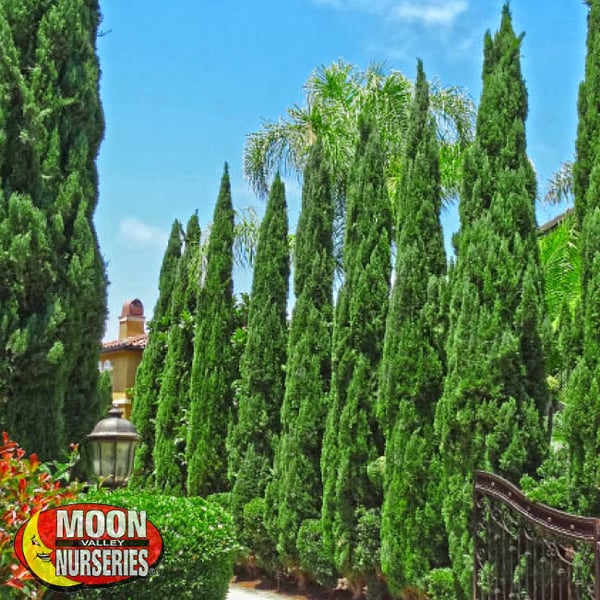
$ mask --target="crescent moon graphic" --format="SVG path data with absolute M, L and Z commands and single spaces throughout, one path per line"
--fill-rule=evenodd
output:
M 43 582 L 56 586 L 69 587 L 80 585 L 80 582 L 75 581 L 63 576 L 56 576 L 55 566 L 51 559 L 52 549 L 47 547 L 42 541 L 38 529 L 38 523 L 40 512 L 38 512 L 29 520 L 23 532 L 22 543 L 23 554 L 27 562 L 27 566 L 32 573 Z

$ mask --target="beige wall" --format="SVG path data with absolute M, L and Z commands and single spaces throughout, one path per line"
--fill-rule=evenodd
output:
M 108 359 L 112 365 L 110 370 L 113 390 L 113 402 L 119 406 L 124 412 L 123 416 L 129 419 L 131 411 L 131 400 L 127 394 L 127 390 L 134 387 L 137 369 L 142 358 L 142 350 L 119 350 L 110 352 L 102 352 L 100 356 L 100 361 L 105 364 Z

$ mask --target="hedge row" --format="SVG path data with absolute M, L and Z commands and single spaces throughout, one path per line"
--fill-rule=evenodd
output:
M 171 497 L 148 492 L 135 492 L 127 490 L 108 492 L 97 490 L 83 495 L 80 501 L 110 504 L 133 510 L 146 510 L 148 518 L 162 534 L 164 545 L 164 555 L 154 575 L 111 588 L 100 589 L 95 592 L 97 597 L 121 600 L 138 600 L 162 598 L 171 598 L 197 600 L 224 600 L 233 569 L 233 559 L 238 547 L 231 518 L 220 506 L 197 497 Z M 76 597 L 87 598 L 95 594 L 88 591 Z

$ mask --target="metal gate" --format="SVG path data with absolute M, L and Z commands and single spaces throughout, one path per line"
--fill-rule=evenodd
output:
M 477 600 L 600 600 L 600 548 L 599 543 L 600 523 L 599 519 L 575 516 L 528 500 L 516 486 L 498 476 L 478 470 L 475 474 L 474 499 L 474 571 L 473 598 Z

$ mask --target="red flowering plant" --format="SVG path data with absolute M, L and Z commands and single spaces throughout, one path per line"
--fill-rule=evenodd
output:
M 35 453 L 26 458 L 26 453 L 15 441 L 11 441 L 7 433 L 3 432 L 0 447 L 0 588 L 12 588 L 12 593 L 7 595 L 17 598 L 41 598 L 45 590 L 19 562 L 14 552 L 13 541 L 18 530 L 32 515 L 41 510 L 76 500 L 77 494 L 81 487 L 79 483 L 66 484 L 72 467 L 77 462 L 79 455 L 77 445 L 71 444 L 71 452 L 65 463 L 41 463 Z M 0 597 L 6 597 L 0 591 Z

